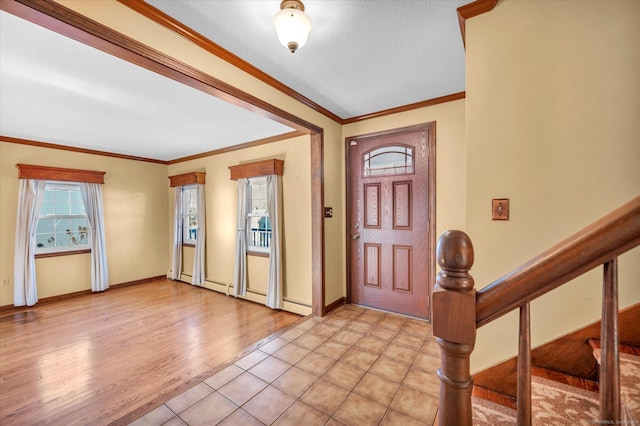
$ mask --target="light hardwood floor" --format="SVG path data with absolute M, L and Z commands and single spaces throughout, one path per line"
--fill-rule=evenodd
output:
M 0 313 L 0 425 L 48 424 L 108 424 L 136 412 L 143 413 L 165 402 L 209 377 L 223 365 L 254 344 L 301 319 L 298 315 L 280 311 L 182 283 L 163 279 L 147 283 L 111 289 L 103 293 L 83 296 Z

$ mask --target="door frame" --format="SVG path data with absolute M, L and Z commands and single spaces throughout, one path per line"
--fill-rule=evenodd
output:
M 351 216 L 352 212 L 350 200 L 352 195 L 352 174 L 349 166 L 351 161 L 350 154 L 350 141 L 361 143 L 369 140 L 387 136 L 426 131 L 428 135 L 427 141 L 428 163 L 428 180 L 427 184 L 428 196 L 428 246 L 429 258 L 427 262 L 429 272 L 427 277 L 429 308 L 428 315 L 425 319 L 430 322 L 432 309 L 432 294 L 435 281 L 436 220 L 436 181 L 436 133 L 436 122 L 432 121 L 414 125 L 359 135 L 345 137 L 344 143 L 345 155 L 345 205 L 346 209 L 345 226 L 346 285 L 346 303 L 351 303 L 351 249 Z

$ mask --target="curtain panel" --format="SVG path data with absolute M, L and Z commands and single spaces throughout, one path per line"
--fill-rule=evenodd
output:
M 38 299 L 37 295 L 35 261 L 36 231 L 40 210 L 44 197 L 46 181 L 33 179 L 20 179 L 19 193 L 16 225 L 14 259 L 14 306 L 31 306 L 37 303 Z
M 281 176 L 275 175 L 267 175 L 267 210 L 272 230 L 272 237 L 270 247 L 270 263 L 268 283 L 266 299 L 266 306 L 275 309 L 282 309 L 283 301 L 283 268 L 282 245 L 282 180 Z
M 180 279 L 182 268 L 182 251 L 183 225 L 182 192 L 182 186 L 174 186 L 174 221 L 172 245 L 171 279 L 176 280 Z
M 247 285 L 247 262 L 246 255 L 247 247 L 246 236 L 247 212 L 250 211 L 251 193 L 251 188 L 248 179 L 242 177 L 238 182 L 237 215 L 237 231 L 236 246 L 234 268 L 234 278 L 233 282 L 234 288 L 234 296 L 245 296 Z
M 196 244 L 194 256 L 192 282 L 193 285 L 201 285 L 205 283 L 205 245 L 206 233 L 205 220 L 206 216 L 205 211 L 206 207 L 205 196 L 205 184 L 197 184 L 197 223 Z
M 103 201 L 101 187 L 98 183 L 80 183 L 80 190 L 91 230 L 91 287 L 93 292 L 103 291 L 109 288 L 109 282 L 105 239 L 104 220 Z

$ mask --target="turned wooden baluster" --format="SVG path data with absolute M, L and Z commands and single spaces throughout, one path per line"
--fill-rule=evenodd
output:
M 530 305 L 527 303 L 520 307 L 519 342 L 519 347 L 517 365 L 518 372 L 517 391 L 517 424 L 520 426 L 530 426 L 532 423 L 531 400 L 531 350 L 530 327 Z
M 441 349 L 441 366 L 437 372 L 441 381 L 438 418 L 440 426 L 472 426 L 472 418 L 471 397 L 473 382 L 470 372 L 470 355 L 474 347 L 476 335 L 476 292 L 473 278 L 468 273 L 474 261 L 474 253 L 470 238 L 463 231 L 446 231 L 439 239 L 437 247 L 437 260 L 442 270 L 437 275 L 433 296 L 433 312 L 432 319 L 434 335 Z
M 604 422 L 619 422 L 621 414 L 620 400 L 619 361 L 618 310 L 617 257 L 604 264 L 603 294 L 602 309 L 601 336 L 601 356 L 599 381 L 600 401 L 600 419 Z

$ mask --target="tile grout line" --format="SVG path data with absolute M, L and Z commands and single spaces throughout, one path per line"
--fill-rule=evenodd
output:
M 410 331 L 403 331 L 412 319 L 404 317 L 399 326 L 389 328 L 383 324 L 387 314 L 376 315 L 375 321 L 361 319 L 370 312 L 363 308 L 360 312 L 347 308 L 344 315 L 338 317 L 318 319 L 310 317 L 286 331 L 272 338 L 265 339 L 264 344 L 254 347 L 252 351 L 234 359 L 234 361 L 219 369 L 214 375 L 233 365 L 243 371 L 216 389 L 202 381 L 202 383 L 213 391 L 189 406 L 190 407 L 200 402 L 213 393 L 217 393 L 236 407 L 233 411 L 218 422 L 223 422 L 239 410 L 243 410 L 248 415 L 262 423 L 262 421 L 258 419 L 249 412 L 243 409 L 248 403 L 271 387 L 294 399 L 270 424 L 277 422 L 292 406 L 299 402 L 306 404 L 302 399 L 319 380 L 326 380 L 330 383 L 348 391 L 347 395 L 330 415 L 313 406 L 309 406 L 328 416 L 328 421 L 340 422 L 334 417 L 345 405 L 348 399 L 353 394 L 372 403 L 382 405 L 377 401 L 355 392 L 358 387 L 369 374 L 383 380 L 392 382 L 398 386 L 386 407 L 378 424 L 382 423 L 392 410 L 392 406 L 403 386 L 415 391 L 425 393 L 420 390 L 403 384 L 410 372 L 416 365 L 417 361 L 425 346 L 431 344 L 432 328 L 427 332 L 425 337 L 421 337 L 420 332 Z M 315 377 L 314 381 L 303 393 L 296 397 L 281 390 L 273 384 L 284 375 L 295 367 L 310 355 L 328 356 L 315 351 L 342 331 L 357 333 L 362 336 L 347 345 L 335 340 L 346 348 L 319 377 L 303 368 L 302 371 Z M 416 353 L 399 382 L 391 380 L 372 371 L 373 366 L 383 358 L 385 352 L 401 334 L 417 338 L 422 342 L 417 350 L 409 343 L 394 343 L 401 348 L 411 350 Z M 242 404 L 237 405 L 218 390 L 245 372 L 267 385 Z M 363 373 L 356 383 L 348 389 L 325 378 L 332 368 L 338 363 L 342 363 L 348 367 L 360 369 Z M 285 362 L 289 366 L 277 376 L 267 381 L 248 370 L 269 359 Z M 345 361 L 345 357 L 354 349 L 377 356 L 372 363 L 365 369 Z M 293 343 L 309 352 L 293 363 L 279 358 L 274 354 Z M 384 346 L 374 352 L 368 350 L 366 346 L 360 347 L 356 345 L 367 336 L 384 342 Z M 236 364 L 246 357 L 259 351 L 265 357 L 246 368 Z M 305 336 L 322 337 L 321 343 L 314 345 L 312 349 L 297 342 Z M 285 343 L 269 353 L 261 350 L 266 344 L 273 342 L 277 338 L 281 338 Z M 312 332 L 313 329 L 323 324 L 336 329 L 329 336 Z M 371 332 L 377 329 L 383 329 L 393 333 L 388 340 Z M 360 328 L 349 327 L 359 320 L 361 324 L 369 325 L 367 331 L 362 332 Z M 292 336 L 282 337 L 298 328 L 301 333 L 292 339 L 288 340 Z M 186 422 L 165 403 L 163 405 L 174 415 L 169 421 L 177 416 L 181 421 Z M 421 422 L 417 418 L 403 412 L 398 412 L 416 421 Z M 315 322 L 312 326 L 307 325 L 309 321 Z M 436 407 L 435 421 L 438 409 Z M 430 398 L 434 395 L 427 394 Z M 394 359 L 387 356 L 384 358 Z

